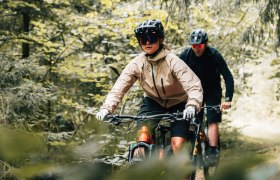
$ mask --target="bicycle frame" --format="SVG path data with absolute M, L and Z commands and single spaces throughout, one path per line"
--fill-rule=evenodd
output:
M 217 166 L 208 166 L 206 162 L 205 162 L 203 158 L 205 154 L 205 150 L 210 146 L 209 143 L 208 135 L 206 134 L 204 129 L 203 120 L 198 120 L 195 118 L 193 118 L 190 123 L 190 129 L 189 133 L 190 137 L 190 141 L 192 145 L 191 155 L 191 159 L 194 165 L 197 168 L 203 167 L 203 168 L 205 179 L 209 179 L 210 175 L 209 170 L 210 172 L 210 168 L 215 168 L 214 172 Z M 203 109 L 207 109 L 207 108 L 215 110 L 219 110 L 219 106 L 205 106 L 201 108 Z M 191 180 L 195 180 L 196 170 L 194 170 L 190 178 Z M 193 130 L 193 136 L 195 137 L 191 137 L 192 133 Z M 207 125 L 206 128 L 208 128 Z
M 190 141 L 192 144 L 191 159 L 192 161 L 196 161 L 194 165 L 203 166 L 204 166 L 203 160 L 202 162 L 201 159 L 196 159 L 198 156 L 203 155 L 205 154 L 205 150 L 209 145 L 208 140 L 204 131 L 202 122 L 197 122 L 199 121 L 195 118 L 194 117 L 190 123 L 190 129 L 189 133 L 190 137 Z M 194 136 L 192 139 L 191 136 Z M 199 161 L 196 160 L 201 160 Z M 198 163 L 200 164 L 197 164 Z

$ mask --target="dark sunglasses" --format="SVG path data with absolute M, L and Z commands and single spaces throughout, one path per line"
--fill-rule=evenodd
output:
M 158 37 L 157 36 L 147 35 L 142 37 L 141 38 L 140 36 L 139 41 L 141 45 L 146 45 L 149 40 L 150 45 L 151 44 L 153 44 L 157 42 L 158 41 Z
M 193 44 L 192 47 L 196 49 L 202 49 L 203 48 L 205 44 Z

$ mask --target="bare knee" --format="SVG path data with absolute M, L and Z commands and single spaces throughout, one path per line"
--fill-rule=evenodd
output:
M 181 149 L 183 145 L 186 140 L 185 138 L 179 137 L 173 137 L 171 138 L 171 142 L 172 148 L 174 153 L 176 153 Z
M 208 126 L 209 129 L 218 130 L 219 129 L 218 124 L 219 123 L 209 123 Z

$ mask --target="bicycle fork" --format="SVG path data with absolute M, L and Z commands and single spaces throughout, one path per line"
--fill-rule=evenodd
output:
M 196 156 L 197 156 L 198 152 L 199 139 L 199 135 L 200 125 L 198 125 L 195 133 L 195 139 L 193 153 L 193 157 Z
M 199 155 L 199 153 L 203 156 L 205 155 L 206 143 L 206 136 L 204 132 L 200 130 L 201 125 L 199 124 L 198 123 L 197 128 L 195 133 L 195 137 L 193 147 L 192 156 L 192 160 Z
M 152 157 L 152 153 L 154 149 L 155 144 L 149 144 L 145 142 L 139 142 L 135 144 L 131 144 L 129 147 L 129 151 L 128 160 L 129 162 L 134 160 L 134 155 L 136 150 L 140 151 L 141 148 L 144 148 L 144 157 L 149 159 L 150 158 Z
M 131 144 L 129 147 L 129 151 L 128 160 L 129 162 L 133 160 L 135 161 L 134 156 L 136 151 L 139 161 L 142 161 L 143 158 L 150 158 L 152 154 L 153 148 L 154 150 L 154 145 L 151 140 L 149 130 L 147 126 L 143 126 L 138 130 L 137 134 L 138 138 L 138 142 L 135 144 Z

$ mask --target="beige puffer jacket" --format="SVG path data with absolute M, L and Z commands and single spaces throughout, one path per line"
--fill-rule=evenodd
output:
M 152 59 L 143 52 L 132 60 L 125 68 L 109 93 L 104 103 L 100 109 L 107 109 L 112 114 L 114 111 L 126 92 L 129 90 L 136 80 L 138 80 L 146 95 L 156 101 L 163 107 L 168 108 L 182 102 L 186 102 L 186 106 L 191 105 L 195 106 L 198 112 L 200 109 L 203 97 L 203 92 L 200 80 L 186 64 L 174 54 L 166 49 L 162 49 L 160 53 Z

